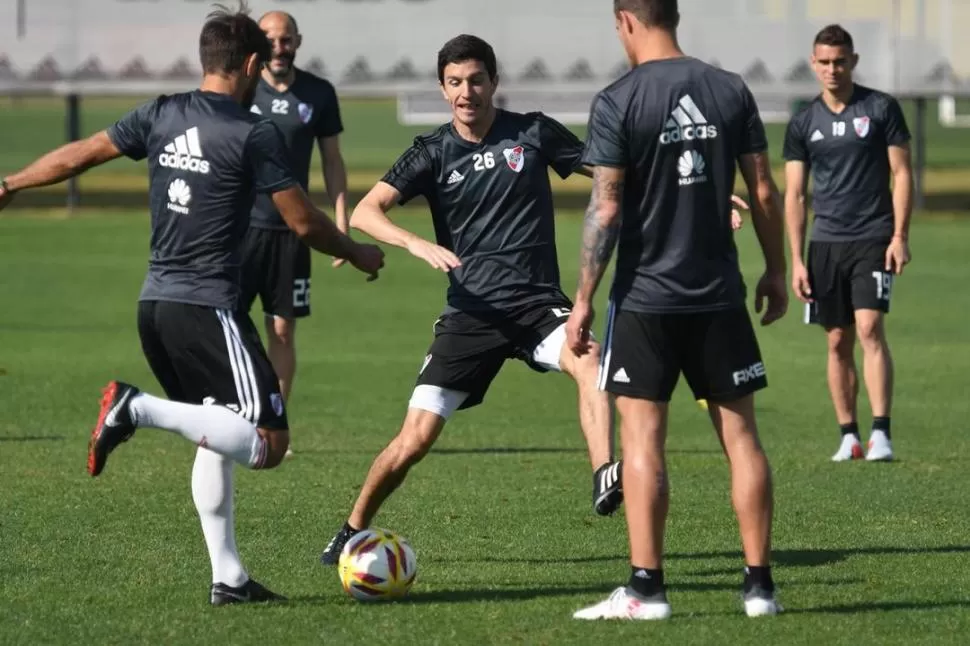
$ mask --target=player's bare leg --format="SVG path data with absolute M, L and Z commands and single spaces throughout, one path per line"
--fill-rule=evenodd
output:
M 337 563 L 344 544 L 358 531 L 368 527 L 384 502 L 403 482 L 410 468 L 419 462 L 429 451 L 445 426 L 446 419 L 434 413 L 410 406 L 400 432 L 377 457 L 372 464 L 347 522 L 325 549 L 321 557 L 323 563 L 329 565 Z
M 732 402 L 710 402 L 710 416 L 730 466 L 732 501 L 738 521 L 745 562 L 745 610 L 749 616 L 776 614 L 782 608 L 776 603 L 770 568 L 771 538 L 773 510 L 773 489 L 769 463 L 759 440 L 754 408 L 754 395 L 748 395 Z
M 856 337 L 854 327 L 826 329 L 828 350 L 827 369 L 828 383 L 837 421 L 842 431 L 842 437 L 839 449 L 832 459 L 834 461 L 844 461 L 863 458 L 863 452 L 858 433 L 857 418 L 857 402 L 859 387 L 858 375 L 854 355 Z
M 710 416 L 730 465 L 731 473 L 732 500 L 738 519 L 745 560 L 748 566 L 768 566 L 770 562 L 770 548 L 773 505 L 772 500 L 772 484 L 769 464 L 758 437 L 754 408 L 754 398 L 750 395 L 732 402 L 710 402 Z
M 622 451 L 624 456 L 623 483 L 631 558 L 634 567 L 655 570 L 661 569 L 665 526 L 669 505 L 669 486 L 665 463 L 665 447 L 668 405 L 641 399 L 617 396 L 616 401 L 621 420 L 620 429 Z
M 668 405 L 635 398 L 616 396 L 616 404 L 620 417 L 620 432 L 624 463 L 622 476 L 631 559 L 631 573 L 628 585 L 615 590 L 607 600 L 575 612 L 574 618 L 591 620 L 608 618 L 663 619 L 670 617 L 672 608 L 667 600 L 662 568 L 663 544 L 666 519 L 669 506 L 669 485 L 665 465 L 665 443 Z
M 611 461 L 614 453 L 613 440 L 613 411 L 609 394 L 598 389 L 598 380 L 600 356 L 600 345 L 592 344 L 590 353 L 577 357 L 564 343 L 559 361 L 562 370 L 576 382 L 578 394 L 578 408 L 580 425 L 587 445 L 591 465 L 594 470 Z
M 564 342 L 559 359 L 560 368 L 577 383 L 579 421 L 586 443 L 593 472 L 593 507 L 597 514 L 612 515 L 623 502 L 621 473 L 623 464 L 614 461 L 614 417 L 610 394 L 598 388 L 600 345 L 592 342 L 589 352 L 581 356 L 576 356 Z
M 891 412 L 894 377 L 894 365 L 886 337 L 883 313 L 877 310 L 863 309 L 855 311 L 856 323 L 856 331 L 863 354 L 863 373 L 867 391 L 872 409 L 873 421 L 867 456 L 869 461 L 889 461 L 893 457 L 889 424 Z
M 265 319 L 267 346 L 267 354 L 278 378 L 281 395 L 285 403 L 289 403 L 289 398 L 296 372 L 296 351 L 295 344 L 296 320 L 267 315 Z M 293 456 L 292 448 L 287 448 L 286 457 Z
M 267 348 L 267 353 L 279 380 L 280 390 L 284 402 L 288 403 L 296 371 L 296 349 L 295 345 L 296 321 L 274 316 L 266 316 Z

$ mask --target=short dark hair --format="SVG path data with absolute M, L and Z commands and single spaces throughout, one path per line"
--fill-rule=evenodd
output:
M 814 40 L 813 46 L 822 45 L 837 47 L 847 47 L 850 51 L 854 51 L 854 46 L 852 38 L 848 31 L 838 24 L 832 24 L 825 27 L 818 32 Z
M 437 69 L 439 82 L 444 84 L 444 70 L 447 65 L 473 60 L 483 63 L 488 73 L 490 79 L 494 82 L 497 76 L 497 65 L 496 58 L 493 48 L 484 40 L 474 35 L 462 34 L 448 41 L 438 52 Z
M 240 71 L 250 55 L 257 54 L 261 63 L 271 58 L 271 48 L 265 34 L 260 28 L 257 22 L 250 17 L 245 2 L 241 0 L 238 9 L 234 11 L 222 5 L 215 5 L 215 10 L 208 15 L 201 32 L 199 44 L 200 60 L 204 72 L 214 74 L 226 74 Z
M 645 26 L 671 30 L 676 29 L 679 24 L 680 17 L 678 9 L 678 0 L 614 0 L 614 12 L 626 11 L 632 14 Z

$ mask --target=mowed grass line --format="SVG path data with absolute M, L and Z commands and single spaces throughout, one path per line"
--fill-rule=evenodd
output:
M 285 607 L 209 609 L 206 604 L 209 566 L 190 495 L 192 445 L 162 431 L 142 430 L 113 456 L 101 479 L 84 473 L 84 451 L 102 383 L 117 376 L 157 391 L 138 349 L 134 305 L 147 257 L 147 220 L 135 214 L 57 221 L 19 216 L 0 220 L 0 297 L 7 306 L 0 318 L 0 509 L 0 642 L 15 644 L 60 643 L 298 643 L 388 641 L 405 644 L 554 644 L 642 638 L 674 643 L 961 643 L 970 626 L 966 460 L 970 443 L 963 431 L 970 409 L 963 387 L 970 351 L 965 329 L 970 268 L 963 260 L 969 224 L 958 221 L 916 221 L 913 233 L 914 263 L 896 285 L 889 328 L 898 367 L 894 435 L 898 463 L 831 465 L 837 439 L 824 381 L 824 341 L 819 330 L 801 325 L 797 307 L 778 325 L 758 330 L 772 385 L 758 399 L 759 419 L 776 482 L 776 575 L 787 614 L 756 622 L 740 616 L 738 539 L 727 490 L 727 469 L 705 417 L 681 385 L 675 399 L 669 441 L 672 496 L 667 569 L 675 618 L 666 624 L 577 623 L 570 612 L 603 597 L 629 575 L 623 517 L 601 519 L 590 511 L 590 471 L 575 420 L 573 387 L 565 377 L 537 375 L 510 361 L 482 406 L 455 417 L 436 448 L 382 512 L 377 524 L 399 530 L 414 543 L 420 566 L 411 601 L 387 605 L 360 605 L 342 594 L 334 571 L 317 565 L 319 551 L 343 520 L 372 458 L 396 430 L 443 298 L 445 279 L 405 254 L 391 250 L 383 278 L 370 285 L 346 269 L 334 271 L 322 257 L 315 265 L 312 319 L 300 325 L 301 365 L 291 410 L 296 457 L 274 472 L 237 472 L 237 536 L 251 574 L 292 599 Z M 560 253 L 567 292 L 574 286 L 580 219 L 567 215 L 559 219 Z M 752 229 L 748 226 L 737 236 L 750 285 L 761 267 Z M 413 226 L 430 235 L 423 211 L 413 211 Z

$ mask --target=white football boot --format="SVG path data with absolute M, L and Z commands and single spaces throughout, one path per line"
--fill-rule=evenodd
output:
M 884 431 L 880 430 L 872 430 L 868 444 L 868 450 L 866 457 L 866 461 L 893 461 L 893 453 L 891 441 L 887 437 Z
M 861 443 L 859 439 L 856 435 L 850 433 L 842 436 L 842 440 L 838 452 L 831 457 L 832 462 L 838 462 L 862 459 L 865 457 Z
M 745 614 L 749 617 L 757 617 L 777 615 L 783 611 L 782 607 L 778 602 L 773 592 L 769 592 L 759 586 L 755 586 L 749 591 L 744 594 L 743 598 Z
M 618 588 L 605 600 L 592 606 L 576 611 L 572 616 L 577 619 L 590 620 L 604 619 L 657 620 L 669 618 L 671 614 L 671 607 L 663 592 L 659 593 L 648 599 L 635 595 L 624 586 Z

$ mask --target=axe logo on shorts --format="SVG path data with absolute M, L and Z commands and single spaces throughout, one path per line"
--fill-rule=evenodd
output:
M 503 154 L 506 160 L 508 165 L 514 172 L 518 173 L 523 169 L 525 160 L 524 155 L 524 150 L 522 146 L 516 146 L 512 148 L 507 148 L 503 150 Z
M 766 374 L 765 368 L 763 362 L 759 362 L 740 370 L 734 372 L 732 376 L 736 387 L 754 380 L 765 376 Z

